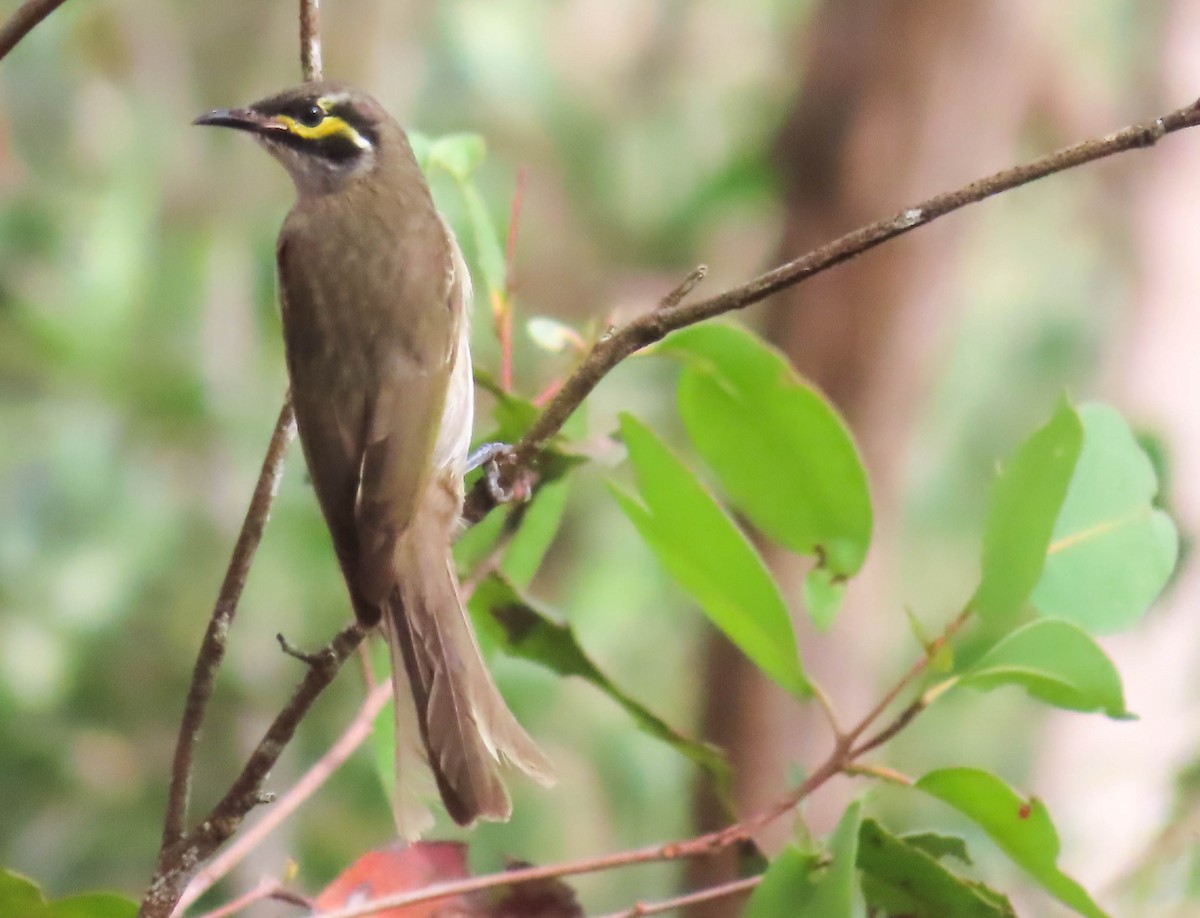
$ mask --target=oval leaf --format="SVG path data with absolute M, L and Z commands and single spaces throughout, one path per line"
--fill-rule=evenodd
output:
M 557 621 L 517 591 L 512 581 L 493 573 L 479 584 L 470 600 L 470 610 L 480 632 L 489 632 L 509 656 L 534 662 L 561 676 L 574 676 L 583 679 L 605 694 L 629 714 L 637 726 L 649 735 L 666 743 L 707 771 L 723 793 L 731 783 L 731 772 L 722 752 L 714 747 L 691 739 L 677 731 L 615 684 L 588 656 L 570 627 Z
M 1165 585 L 1178 559 L 1178 534 L 1169 516 L 1154 506 L 1158 483 L 1153 465 L 1123 418 L 1110 405 L 1090 404 L 1078 409 L 1084 431 L 1083 448 L 1054 529 L 1044 570 L 1031 599 L 1041 612 L 1073 621 L 1089 631 L 1108 634 L 1129 627 L 1140 618 Z
M 109 893 L 90 893 L 71 896 L 51 903 L 49 907 L 49 918 L 134 918 L 138 911 L 138 904 L 120 895 Z
M 1083 430 L 1079 417 L 1070 405 L 1063 401 L 1049 422 L 1030 436 L 1001 470 L 993 486 L 984 530 L 981 581 L 972 602 L 982 615 L 1002 619 L 1015 613 L 1030 595 L 1041 575 L 1055 525 L 1081 450 Z
M 44 918 L 48 913 L 48 907 L 40 890 L 34 882 L 25 876 L 0 868 L 0 915 L 27 916 L 31 918 Z
M 1034 698 L 1057 707 L 1079 711 L 1103 711 L 1111 718 L 1126 719 L 1132 717 L 1125 708 L 1122 685 L 1116 668 L 1097 644 L 1083 631 L 1074 625 L 1060 620 L 1041 620 L 1022 627 L 999 642 L 961 678 L 963 683 L 985 691 L 1003 685 L 1020 685 Z
M 627 414 L 621 416 L 620 426 L 634 469 L 641 501 L 612 485 L 611 490 L 625 513 L 675 581 L 695 599 L 713 623 L 766 674 L 797 697 L 807 697 L 811 691 L 800 665 L 789 614 L 777 586 L 759 554 L 692 472 L 643 424 Z
M 791 550 L 818 558 L 833 574 L 843 577 L 854 574 L 863 564 L 872 532 L 872 513 L 866 473 L 848 428 L 824 396 L 798 376 L 784 355 L 744 329 L 732 325 L 703 324 L 675 332 L 660 347 L 687 360 L 679 382 L 678 405 L 689 436 L 734 503 L 766 536 Z
M 856 867 L 861 818 L 861 804 L 856 802 L 850 805 L 829 838 L 829 854 L 827 859 L 789 847 L 772 861 L 759 886 L 751 897 L 743 914 L 747 918 L 856 918 L 864 913 L 864 908 L 856 885 Z
M 1002 850 L 1055 898 L 1087 918 L 1108 918 L 1104 913 L 1081 886 L 1057 868 L 1060 846 L 1058 836 L 1044 804 L 1036 798 L 1024 799 L 997 777 L 985 771 L 968 768 L 946 768 L 929 773 L 916 782 L 915 787 L 947 803 L 979 825 Z
M 935 844 L 941 845 L 932 852 L 921 843 L 930 836 L 896 837 L 872 819 L 863 821 L 859 838 L 858 865 L 863 872 L 863 890 L 869 904 L 881 915 L 903 915 L 909 918 L 1017 918 L 1006 897 L 974 881 L 961 877 L 939 862 L 938 850 L 947 851 L 967 861 L 964 840 L 935 837 Z
M 486 154 L 486 145 L 482 136 L 474 133 L 456 133 L 442 136 L 432 140 L 425 139 L 424 156 L 429 168 L 442 168 L 459 182 L 467 181 L 484 159 Z

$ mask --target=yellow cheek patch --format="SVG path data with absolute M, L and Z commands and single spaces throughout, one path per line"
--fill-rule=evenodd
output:
M 370 143 L 346 121 L 338 116 L 328 115 L 316 126 L 307 126 L 285 114 L 276 115 L 276 120 L 286 126 L 290 133 L 306 140 L 318 141 L 329 137 L 338 136 L 343 137 L 349 140 L 361 149 L 370 149 Z

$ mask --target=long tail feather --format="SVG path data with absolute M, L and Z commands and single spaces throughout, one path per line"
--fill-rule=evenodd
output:
M 396 561 L 398 587 L 387 606 L 385 629 L 393 649 L 394 665 L 404 670 L 411 685 L 411 703 L 430 766 L 447 810 L 457 823 L 466 825 L 477 819 L 501 821 L 508 819 L 512 807 L 499 770 L 502 762 L 516 767 L 544 785 L 555 781 L 552 764 L 521 727 L 500 694 L 484 662 L 461 600 L 449 550 L 450 533 L 457 511 L 453 490 L 434 482 L 398 545 Z M 411 761 L 400 761 L 403 740 L 397 731 L 397 768 L 409 770 Z M 397 679 L 397 712 L 402 710 L 399 694 L 407 688 Z M 408 776 L 397 773 L 402 785 Z M 398 804 L 405 791 L 398 790 Z

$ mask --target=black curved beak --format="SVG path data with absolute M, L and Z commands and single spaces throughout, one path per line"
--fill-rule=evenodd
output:
M 287 130 L 286 126 L 272 118 L 250 109 L 218 109 L 200 116 L 193 121 L 193 125 L 205 125 L 227 127 L 263 135 Z

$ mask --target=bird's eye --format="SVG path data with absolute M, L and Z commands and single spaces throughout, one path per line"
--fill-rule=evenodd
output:
M 307 127 L 315 127 L 321 123 L 325 117 L 325 113 L 323 109 L 314 103 L 304 107 L 298 113 L 296 120 L 301 124 Z

